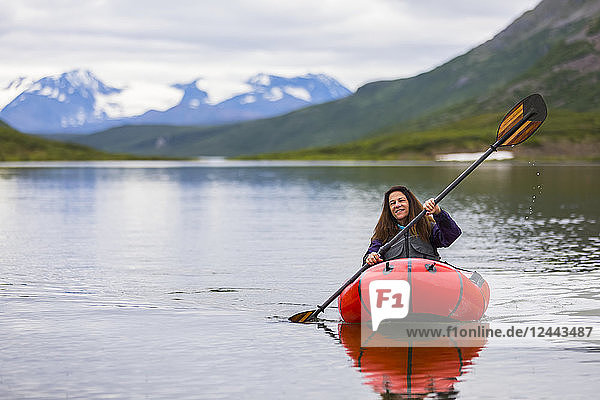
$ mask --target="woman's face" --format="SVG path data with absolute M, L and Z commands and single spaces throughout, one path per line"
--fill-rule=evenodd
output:
M 389 206 L 393 216 L 399 221 L 403 220 L 408 216 L 409 210 L 409 205 L 408 200 L 405 195 L 405 194 L 399 191 L 393 191 L 389 196 Z

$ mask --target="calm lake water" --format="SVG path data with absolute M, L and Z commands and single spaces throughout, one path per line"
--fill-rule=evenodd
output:
M 338 322 L 340 316 L 333 305 L 324 314 L 325 323 L 305 325 L 287 323 L 286 317 L 322 302 L 358 269 L 380 210 L 382 193 L 393 184 L 407 184 L 422 200 L 436 195 L 467 166 L 462 164 L 410 165 L 219 162 L 123 162 L 115 163 L 0 164 L 0 398 L 37 399 L 72 398 L 235 399 L 303 398 L 360 399 L 396 398 L 385 385 L 403 398 L 520 399 L 561 398 L 595 398 L 600 388 L 600 342 L 574 338 L 550 346 L 485 346 L 456 354 L 445 350 L 417 354 L 409 373 L 402 351 L 390 352 L 384 367 L 373 361 L 378 355 L 357 345 L 354 329 Z M 479 271 L 489 282 L 492 294 L 484 322 L 592 326 L 600 331 L 600 166 L 516 165 L 490 162 L 481 166 L 442 202 L 465 232 L 451 248 L 441 250 L 442 257 L 455 265 Z

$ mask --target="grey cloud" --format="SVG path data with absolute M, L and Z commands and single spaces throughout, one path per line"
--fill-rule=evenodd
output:
M 382 0 L 329 1 L 305 0 L 301 2 L 266 0 L 246 1 L 242 0 L 210 1 L 179 0 L 175 2 L 152 0 L 119 1 L 115 0 L 25 0 L 10 3 L 10 13 L 0 16 L 0 49 L 11 54 L 17 60 L 52 59 L 77 64 L 99 65 L 108 61 L 125 63 L 149 60 L 172 65 L 197 64 L 199 68 L 245 68 L 270 72 L 275 67 L 285 70 L 312 69 L 318 66 L 329 70 L 319 71 L 336 75 L 337 70 L 349 77 L 355 69 L 355 82 L 363 81 L 365 72 L 388 76 L 428 68 L 477 43 L 489 38 L 480 36 L 494 34 L 487 25 L 493 23 L 499 29 L 516 17 L 520 8 L 527 8 L 523 3 L 535 4 L 535 0 L 491 0 L 487 2 L 427 0 L 414 1 Z
M 271 50 L 284 47 L 293 47 L 300 50 L 320 49 L 392 44 L 398 41 L 391 31 L 381 31 L 381 27 L 352 24 L 352 20 L 361 10 L 353 10 L 343 7 L 338 9 L 321 7 L 312 8 L 311 2 L 253 2 L 245 1 L 207 2 L 181 1 L 171 8 L 161 1 L 124 1 L 86 2 L 63 0 L 56 5 L 51 3 L 39 12 L 26 19 L 19 29 L 44 34 L 58 34 L 85 35 L 92 39 L 101 40 L 107 37 L 125 38 L 139 41 L 142 47 L 149 41 L 190 43 L 199 47 L 212 46 L 230 50 L 242 50 L 251 48 L 259 50 Z M 477 8 L 467 7 L 467 1 L 451 2 L 452 6 L 441 6 L 439 1 L 427 0 L 416 2 L 410 2 L 410 6 L 397 9 L 398 16 L 406 17 L 407 12 L 417 18 L 428 16 L 457 18 L 462 15 L 462 9 L 472 10 Z M 408 34 L 403 26 L 396 26 L 396 36 Z M 394 15 L 389 15 L 389 22 L 392 26 Z M 374 10 L 378 2 L 372 2 Z M 22 7 L 32 3 L 24 2 Z
M 395 7 L 399 7 L 419 17 L 430 16 L 461 19 L 476 17 L 492 17 L 494 16 L 503 17 L 507 15 L 516 15 L 519 11 L 523 12 L 536 6 L 541 0 L 514 2 L 503 0 L 488 0 L 484 1 L 462 0 L 421 0 L 417 1 L 409 0 L 383 0 L 388 4 Z

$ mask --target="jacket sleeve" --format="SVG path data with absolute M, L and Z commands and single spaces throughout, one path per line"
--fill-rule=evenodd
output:
M 382 244 L 379 240 L 375 239 L 374 238 L 371 242 L 369 247 L 367 251 L 363 257 L 363 265 L 366 261 L 366 259 L 369 254 L 373 252 L 376 252 L 381 248 Z
M 442 210 L 438 215 L 433 215 L 435 223 L 432 230 L 431 243 L 436 248 L 449 246 L 461 235 L 462 231 L 456 223 L 446 211 Z

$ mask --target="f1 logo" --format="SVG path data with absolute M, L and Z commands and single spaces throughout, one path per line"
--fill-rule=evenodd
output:
M 410 289 L 410 284 L 404 280 L 375 280 L 370 282 L 369 287 L 370 306 L 372 325 L 373 332 L 377 330 L 382 320 L 389 319 L 401 319 L 406 317 L 409 311 Z

